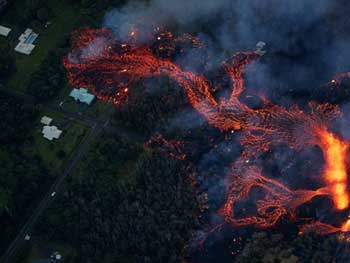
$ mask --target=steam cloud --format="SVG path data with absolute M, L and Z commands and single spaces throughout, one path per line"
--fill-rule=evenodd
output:
M 272 93 L 271 89 L 283 92 L 315 89 L 329 79 L 336 73 L 350 69 L 348 65 L 350 54 L 347 48 L 349 41 L 344 33 L 348 28 L 347 23 L 337 16 L 340 12 L 344 13 L 350 6 L 345 1 L 315 0 L 298 1 L 288 0 L 281 1 L 273 0 L 215 0 L 180 0 L 176 1 L 162 0 L 154 0 L 147 3 L 136 1 L 132 1 L 121 9 L 115 9 L 107 13 L 102 25 L 112 28 L 116 36 L 120 39 L 126 39 L 137 24 L 139 41 L 147 41 L 150 32 L 156 26 L 173 27 L 187 32 L 192 31 L 201 37 L 206 43 L 210 53 L 211 61 L 220 61 L 224 54 L 244 49 L 252 49 L 259 40 L 265 41 L 268 45 L 269 56 L 256 66 L 264 68 L 246 76 L 253 87 L 264 89 L 270 88 L 267 92 Z M 192 62 L 190 52 L 186 57 L 186 61 Z M 197 68 L 193 63 L 189 68 Z M 203 30 L 204 27 L 211 30 Z

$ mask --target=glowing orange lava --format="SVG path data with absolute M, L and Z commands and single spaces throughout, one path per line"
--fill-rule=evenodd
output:
M 273 104 L 263 97 L 263 105 L 257 109 L 252 109 L 240 101 L 239 97 L 244 90 L 244 69 L 247 64 L 259 59 L 259 55 L 252 51 L 237 53 L 223 63 L 223 68 L 231 80 L 231 96 L 227 99 L 217 100 L 211 91 L 216 89 L 208 79 L 191 71 L 186 71 L 170 60 L 175 52 L 182 52 L 175 44 L 188 42 L 196 47 L 201 45 L 197 39 L 189 36 L 175 38 L 170 32 L 162 33 L 157 28 L 154 41 L 151 45 L 138 46 L 133 43 L 120 43 L 112 37 L 112 33 L 107 29 L 83 29 L 75 32 L 72 37 L 72 51 L 63 61 L 68 74 L 70 85 L 88 88 L 100 98 L 118 104 L 127 99 L 131 84 L 145 78 L 166 75 L 183 89 L 191 106 L 206 118 L 209 124 L 224 132 L 240 131 L 241 144 L 243 148 L 242 154 L 232 165 L 228 174 L 226 200 L 219 211 L 225 222 L 237 227 L 253 225 L 262 228 L 273 227 L 283 215 L 295 221 L 297 208 L 318 196 L 328 196 L 332 199 L 337 210 L 343 210 L 349 207 L 349 198 L 347 182 L 346 163 L 347 144 L 329 130 L 331 120 L 342 116 L 338 106 L 327 103 L 323 104 L 309 103 L 307 110 L 302 110 L 296 105 L 288 108 Z M 266 177 L 254 161 L 257 155 L 270 150 L 275 144 L 285 144 L 295 151 L 299 151 L 309 146 L 318 146 L 322 150 L 325 161 L 323 176 L 326 185 L 316 190 L 302 189 L 292 190 L 279 181 Z M 249 199 L 250 192 L 256 187 L 264 191 L 264 197 L 256 202 L 256 214 L 249 214 L 244 211 L 239 216 L 234 209 L 239 202 Z M 318 222 L 304 224 L 301 231 L 309 230 L 322 234 L 350 230 L 350 221 L 348 220 L 340 227 Z M 149 144 L 166 145 L 165 151 L 173 153 L 175 158 L 182 160 L 186 157 L 181 152 L 179 142 L 166 143 L 162 137 L 158 137 Z M 335 85 L 341 81 L 341 75 L 331 82 Z M 96 50 L 95 45 L 100 45 Z

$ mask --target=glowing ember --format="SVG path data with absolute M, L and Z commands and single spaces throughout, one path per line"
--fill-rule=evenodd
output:
M 100 98 L 118 104 L 127 99 L 129 85 L 144 78 L 165 75 L 182 87 L 192 107 L 205 117 L 209 124 L 224 132 L 233 132 L 240 130 L 243 152 L 232 166 L 228 175 L 226 201 L 219 211 L 225 222 L 237 227 L 252 225 L 262 228 L 273 227 L 283 215 L 296 220 L 296 211 L 298 207 L 321 195 L 331 197 L 337 210 L 348 209 L 349 203 L 346 168 L 346 155 L 348 148 L 346 143 L 329 131 L 330 121 L 342 115 L 336 105 L 309 103 L 307 110 L 303 111 L 295 105 L 289 108 L 273 104 L 262 96 L 263 106 L 258 109 L 252 109 L 240 101 L 239 97 L 245 89 L 243 75 L 245 66 L 261 57 L 255 52 L 239 52 L 223 63 L 223 68 L 232 81 L 232 90 L 229 99 L 216 100 L 211 91 L 216 89 L 206 78 L 189 71 L 185 71 L 171 61 L 174 53 L 182 51 L 177 44 L 190 43 L 194 47 L 202 47 L 199 40 L 188 35 L 175 38 L 171 32 L 162 32 L 158 27 L 155 31 L 155 41 L 145 46 L 137 46 L 133 44 L 121 44 L 111 39 L 112 33 L 106 29 L 86 29 L 75 32 L 72 38 L 72 52 L 63 60 L 71 85 L 82 87 L 87 87 Z M 280 143 L 287 144 L 292 150 L 299 151 L 308 146 L 318 146 L 323 152 L 325 163 L 323 175 L 325 186 L 315 190 L 300 189 L 296 190 L 290 189 L 277 180 L 267 178 L 255 164 L 255 157 L 264 152 L 271 150 L 271 147 Z M 306 224 L 301 228 L 301 232 L 308 230 L 322 234 L 350 230 L 350 219 L 340 227 L 318 222 Z M 249 199 L 250 194 L 256 187 L 264 191 L 264 197 L 256 202 L 256 214 L 249 214 L 246 210 L 238 214 L 235 207 L 238 203 Z M 186 157 L 181 151 L 182 143 L 174 141 L 168 142 L 159 136 L 150 141 L 148 145 L 159 145 L 175 158 L 182 160 Z M 94 56 L 87 56 L 84 51 L 91 49 L 91 43 L 99 45 L 99 53 L 93 52 Z M 331 83 L 340 83 L 341 75 Z M 103 45 L 107 39 L 108 49 Z M 98 38 L 105 41 L 93 41 Z M 120 51 L 120 46 L 125 47 Z M 348 73 L 343 77 L 349 77 Z

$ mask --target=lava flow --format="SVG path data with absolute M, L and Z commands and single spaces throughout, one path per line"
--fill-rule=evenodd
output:
M 241 156 L 232 164 L 227 181 L 226 201 L 219 211 L 225 222 L 237 227 L 252 226 L 263 228 L 275 226 L 282 216 L 287 216 L 292 220 L 296 220 L 296 211 L 298 207 L 310 201 L 317 196 L 327 196 L 333 201 L 335 210 L 346 210 L 349 206 L 349 200 L 346 165 L 347 143 L 330 131 L 330 121 L 342 116 L 338 106 L 327 103 L 321 104 L 310 102 L 307 110 L 301 110 L 297 105 L 287 108 L 273 104 L 263 97 L 263 105 L 257 109 L 250 108 L 240 101 L 239 97 L 244 90 L 244 69 L 247 64 L 259 59 L 260 53 L 252 51 L 238 52 L 222 63 L 223 69 L 232 81 L 231 96 L 227 99 L 217 100 L 212 93 L 215 88 L 208 79 L 193 72 L 183 70 L 171 60 L 177 52 L 183 51 L 183 39 L 190 39 L 191 44 L 198 47 L 199 40 L 188 36 L 175 38 L 172 34 L 157 32 L 148 45 L 136 45 L 133 34 L 130 43 L 123 43 L 114 39 L 109 29 L 90 29 L 86 28 L 73 33 L 72 42 L 72 50 L 64 60 L 64 65 L 67 71 L 70 84 L 79 87 L 88 87 L 97 97 L 119 104 L 126 99 L 131 84 L 145 78 L 166 75 L 183 89 L 191 106 L 205 117 L 209 124 L 223 132 L 240 130 L 241 142 L 243 149 Z M 281 143 L 285 144 L 295 151 L 299 151 L 309 146 L 320 147 L 325 161 L 322 177 L 325 185 L 315 190 L 302 189 L 293 190 L 284 185 L 281 181 L 268 178 L 254 162 L 258 156 Z M 264 197 L 255 202 L 256 214 L 243 213 L 236 215 L 237 203 L 248 199 L 252 189 L 260 188 L 264 193 Z M 339 227 L 320 222 L 303 224 L 301 232 L 306 229 L 319 233 L 346 232 L 350 230 L 350 220 Z M 184 159 L 177 146 L 169 147 L 169 151 L 176 150 L 178 159 Z M 156 141 L 164 143 L 160 136 Z M 341 81 L 337 79 L 333 84 Z M 160 44 L 156 43 L 163 40 Z

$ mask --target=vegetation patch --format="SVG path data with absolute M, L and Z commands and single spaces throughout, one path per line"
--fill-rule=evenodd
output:
M 33 132 L 33 142 L 29 145 L 27 145 L 26 152 L 27 156 L 38 156 L 42 159 L 46 166 L 51 168 L 54 171 L 58 171 L 74 152 L 88 132 L 89 128 L 80 122 L 67 119 L 63 115 L 55 113 L 48 113 L 42 114 L 52 117 L 54 120 L 52 125 L 56 125 L 59 129 L 63 131 L 59 139 L 51 141 L 43 138 L 42 131 L 42 125 L 38 124 Z

